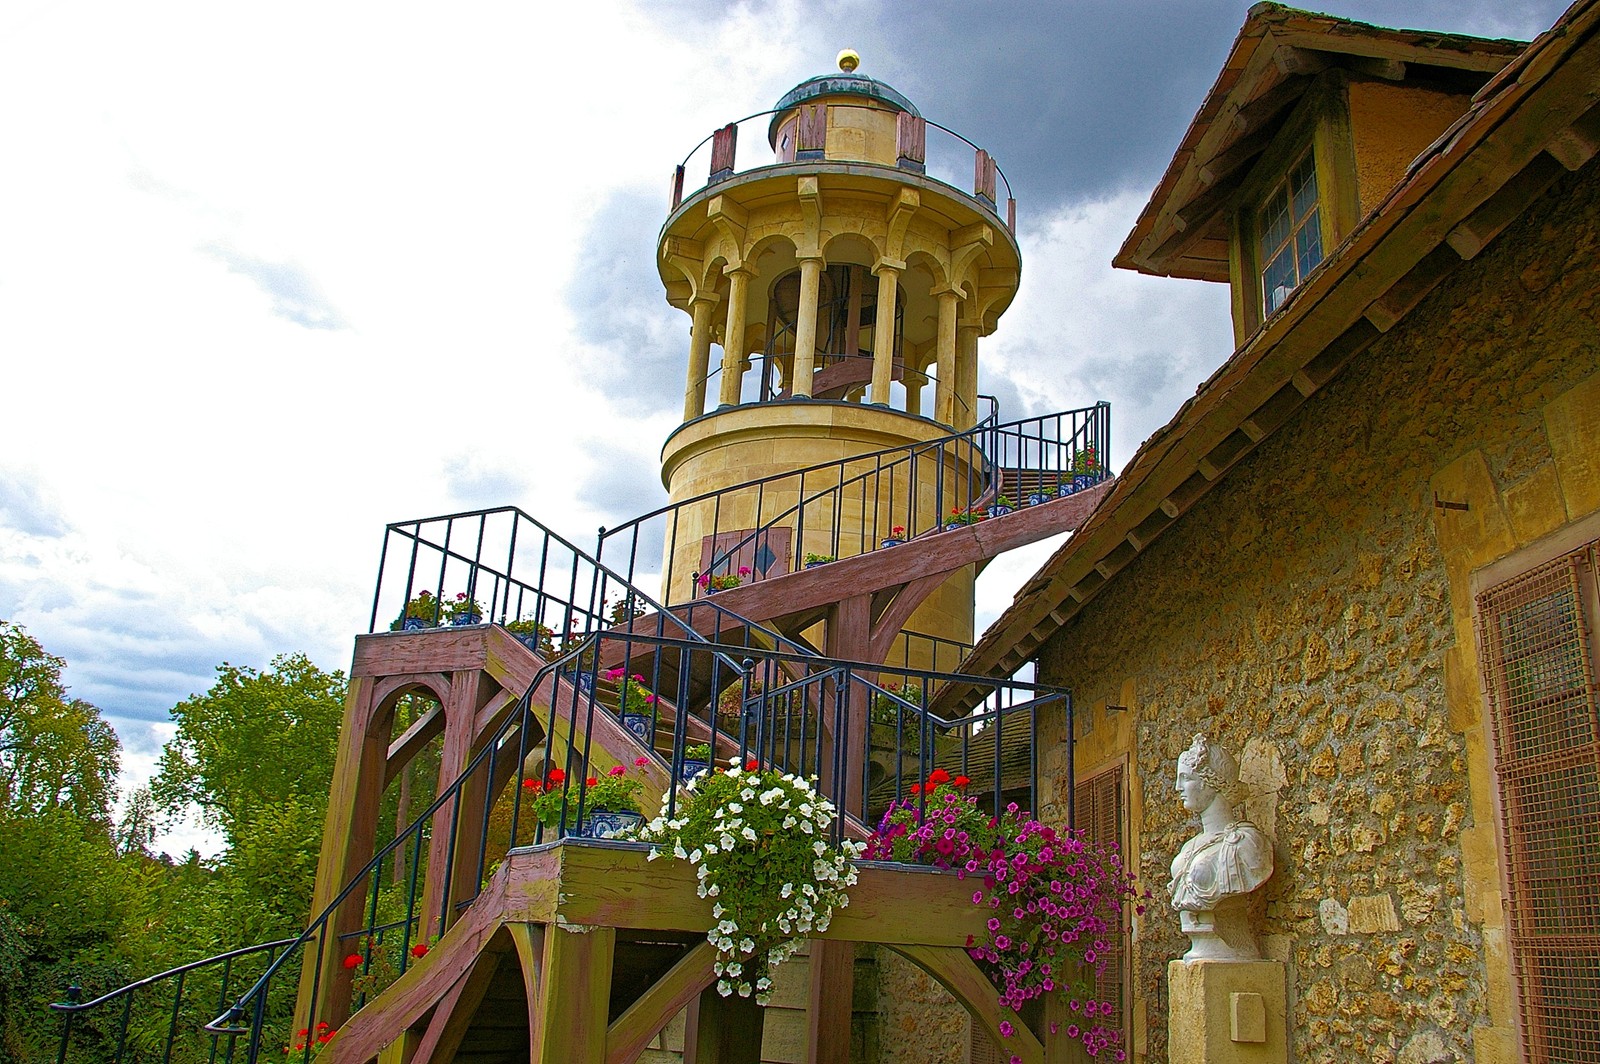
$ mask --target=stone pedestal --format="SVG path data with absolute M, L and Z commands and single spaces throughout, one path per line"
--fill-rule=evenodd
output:
M 1169 963 L 1168 1031 L 1170 1064 L 1286 1064 L 1286 989 L 1284 964 L 1267 960 L 1197 960 L 1176 960 Z

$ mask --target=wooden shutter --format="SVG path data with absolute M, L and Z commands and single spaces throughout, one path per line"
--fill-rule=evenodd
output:
M 1074 827 L 1083 832 L 1086 838 L 1100 845 L 1115 844 L 1125 856 L 1127 849 L 1123 766 L 1119 764 L 1077 782 L 1074 791 Z M 1097 997 L 1114 1005 L 1116 1010 L 1105 1026 L 1122 1032 L 1124 1046 L 1128 1038 L 1126 1023 L 1128 978 L 1126 973 L 1128 929 L 1124 912 L 1124 921 L 1106 954 L 1107 960 L 1096 982 Z
M 1600 1064 L 1600 732 L 1595 679 L 1596 543 L 1591 544 L 1484 592 L 1478 598 L 1479 647 L 1494 734 L 1504 860 L 1506 864 L 1510 945 L 1518 991 L 1525 1059 L 1532 1064 Z

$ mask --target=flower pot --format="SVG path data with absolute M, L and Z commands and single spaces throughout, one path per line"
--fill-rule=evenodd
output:
M 540 648 L 540 636 L 537 634 L 517 634 L 516 639 L 530 650 L 536 653 L 543 653 Z
M 961 522 L 953 521 L 947 522 L 943 525 L 943 530 L 947 531 L 969 527 L 970 522 Z
M 1070 479 L 1066 479 L 1059 482 L 1056 492 L 1058 498 L 1066 497 L 1074 493 L 1078 490 Z
M 829 563 L 825 561 L 815 561 L 813 562 L 808 562 L 804 564 L 804 569 L 812 569 Z
M 703 589 L 704 594 L 709 596 L 717 593 L 722 589 L 718 587 L 708 586 Z
M 1096 476 L 1089 474 L 1076 474 L 1072 479 L 1074 491 L 1081 491 L 1093 486 L 1096 482 Z
M 451 626 L 466 626 L 482 624 L 482 614 L 463 614 L 451 618 L 449 622 Z
M 425 630 L 434 627 L 433 622 L 429 619 L 417 617 L 405 617 L 402 626 L 402 630 L 407 631 L 412 631 Z
M 879 545 L 882 547 L 889 547 L 902 544 L 904 540 L 900 538 L 892 538 L 884 538 Z
M 694 759 L 685 759 L 682 763 L 680 771 L 680 780 L 686 782 L 692 779 L 697 775 L 708 770 L 710 766 L 709 761 Z
M 644 714 L 628 712 L 619 713 L 619 718 L 624 728 L 648 746 L 652 741 L 653 737 L 652 716 L 646 713 Z
M 1052 500 L 1057 496 L 1052 492 L 1048 492 L 1041 491 L 1030 493 L 1027 497 L 1028 506 L 1036 506 Z
M 580 826 L 579 836 L 596 839 L 607 839 L 630 835 L 644 826 L 645 819 L 641 813 L 629 811 L 614 811 L 594 809 Z
M 986 510 L 987 517 L 994 518 L 1006 515 L 1013 512 L 1013 507 L 1002 505 L 991 505 Z

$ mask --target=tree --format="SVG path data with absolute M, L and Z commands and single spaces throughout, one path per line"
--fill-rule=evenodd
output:
M 22 627 L 0 619 L 0 806 L 18 816 L 64 807 L 83 818 L 109 826 L 111 801 L 120 759 L 120 745 L 115 734 L 96 707 L 83 700 L 70 698 L 60 676 L 66 662 L 48 653 Z
M 250 825 L 268 810 L 291 803 L 314 810 L 320 821 L 330 789 L 346 682 L 341 671 L 323 672 L 302 654 L 276 656 L 266 672 L 224 663 L 213 686 L 203 695 L 192 696 L 172 709 L 178 732 L 165 748 L 150 789 L 156 805 L 172 815 L 198 805 L 206 822 L 224 831 L 231 849 L 240 845 Z

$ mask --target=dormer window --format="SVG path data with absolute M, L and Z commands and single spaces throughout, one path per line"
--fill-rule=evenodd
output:
M 1316 175 L 1313 152 L 1308 148 L 1290 168 L 1286 177 L 1270 189 L 1257 216 L 1256 229 L 1259 241 L 1257 262 L 1263 265 L 1260 272 L 1263 316 L 1274 313 L 1323 257 Z

